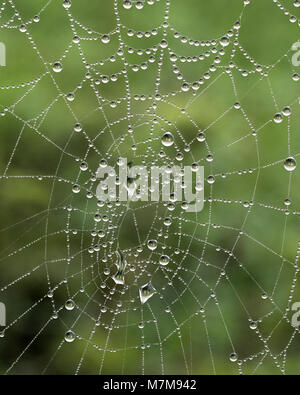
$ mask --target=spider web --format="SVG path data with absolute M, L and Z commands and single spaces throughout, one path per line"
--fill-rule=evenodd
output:
M 286 374 L 299 372 L 299 329 L 291 325 L 292 305 L 299 300 L 299 172 L 294 168 L 299 154 L 299 74 L 291 62 L 292 44 L 298 40 L 299 21 L 298 2 L 266 0 L 209 1 L 150 0 L 144 1 L 90 0 L 88 6 L 77 0 L 29 2 L 8 0 L 1 3 L 0 11 L 2 36 L 7 48 L 7 67 L 1 69 L 1 175 L 1 267 L 0 300 L 6 304 L 7 322 L 0 339 L 2 373 L 127 374 L 247 374 L 251 373 Z M 96 197 L 98 165 L 116 167 L 120 158 L 128 158 L 134 165 L 181 166 L 196 164 L 205 168 L 205 200 L 203 212 L 187 213 L 183 202 L 101 202 Z M 122 260 L 126 261 L 124 283 L 118 284 L 113 279 Z M 162 135 L 171 132 L 175 140 L 169 148 L 162 144 Z M 149 299 L 141 304 L 140 291 L 148 283 Z

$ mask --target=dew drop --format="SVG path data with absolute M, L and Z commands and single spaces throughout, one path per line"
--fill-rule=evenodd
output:
M 281 113 L 276 113 L 274 117 L 274 122 L 279 124 L 280 123 L 283 121 L 283 118 Z
M 198 141 L 200 142 L 204 142 L 206 138 L 205 134 L 203 132 L 199 132 L 201 133 L 198 133 L 197 138 Z
M 62 69 L 62 64 L 59 62 L 55 62 L 52 67 L 54 72 L 58 73 L 62 71 L 63 67 Z
M 96 222 L 100 222 L 101 220 L 101 215 L 98 213 L 97 212 L 94 216 L 94 221 Z
M 172 146 L 174 143 L 174 138 L 172 134 L 173 133 L 168 132 L 164 134 L 161 141 L 162 141 L 162 144 L 167 147 Z
M 131 0 L 125 0 L 123 3 L 123 7 L 126 9 L 130 9 L 132 7 L 132 3 Z
M 76 123 L 74 127 L 74 131 L 76 132 L 80 132 L 82 129 L 82 127 L 80 123 Z
M 290 116 L 291 114 L 291 108 L 288 106 L 287 106 L 283 108 L 282 112 L 284 116 Z
M 19 31 L 24 33 L 25 31 L 26 33 L 26 25 L 22 24 L 21 26 L 20 24 Z
M 195 186 L 195 190 L 198 192 L 202 191 L 203 190 L 203 186 L 202 182 L 198 181 Z
M 124 271 L 120 269 L 121 270 L 118 270 L 116 274 L 113 276 L 112 277 L 112 278 L 116 284 L 120 285 L 124 285 L 125 283 L 125 278 Z
M 208 154 L 206 158 L 207 163 L 208 162 L 212 162 L 213 160 L 214 159 L 212 154 Z
M 137 1 L 135 6 L 136 6 L 137 9 L 142 9 L 144 5 L 142 1 Z
M 156 292 L 155 288 L 154 288 L 150 282 L 140 287 L 139 292 L 139 296 L 142 304 L 146 303 Z
M 209 177 L 208 175 L 207 181 L 209 184 L 213 184 L 215 181 L 215 180 L 214 176 L 210 175 Z
M 75 305 L 74 301 L 72 299 L 68 299 L 65 303 L 65 307 L 67 311 L 68 310 L 70 311 L 74 309 Z
M 75 339 L 75 333 L 71 330 L 70 330 L 66 332 L 65 337 L 65 341 L 71 343 L 69 342 L 73 342 Z
M 170 58 L 171 62 L 176 62 L 177 60 L 177 55 L 173 53 L 170 55 Z
M 251 321 L 249 327 L 251 327 L 249 328 L 253 330 L 257 329 L 257 323 L 255 321 Z
M 74 101 L 75 97 L 73 93 L 68 93 L 66 97 L 69 102 L 70 100 L 70 102 Z
M 166 226 L 170 226 L 172 223 L 172 221 L 170 217 L 166 217 L 164 220 L 164 225 Z
M 115 263 L 118 269 L 120 270 L 124 270 L 127 264 L 125 257 L 123 253 L 120 248 L 117 251 L 117 262 Z
M 80 42 L 80 38 L 76 35 L 75 35 L 72 40 L 74 42 L 72 43 L 78 44 Z
M 289 171 L 290 172 L 295 170 L 296 168 L 296 160 L 292 157 L 288 157 L 284 162 L 284 166 L 285 170 Z
M 73 185 L 72 189 L 73 193 L 79 193 L 80 191 L 80 186 L 78 184 L 74 184 L 76 185 Z
M 71 0 L 64 0 L 63 2 L 63 6 L 65 9 L 69 9 L 71 6 Z
M 182 161 L 184 157 L 184 155 L 180 152 L 179 151 L 176 155 L 176 160 L 178 161 Z
M 149 240 L 148 243 L 148 248 L 151 250 L 155 250 L 157 247 L 157 241 L 155 240 Z
M 231 353 L 229 358 L 231 362 L 236 362 L 238 357 L 237 358 L 237 354 L 235 353 Z
M 81 161 L 80 168 L 82 171 L 86 171 L 88 169 L 88 165 L 87 162 L 83 161 L 82 163 Z
M 234 27 L 236 30 L 240 29 L 241 25 L 240 20 L 239 20 L 235 22 Z
M 170 259 L 169 256 L 165 255 L 163 255 L 161 256 L 159 261 L 160 265 L 164 266 L 168 265 Z
M 181 89 L 184 93 L 185 92 L 189 91 L 189 84 L 185 83 L 183 83 L 181 87 Z
M 199 82 L 196 81 L 192 83 L 192 88 L 195 92 L 196 91 L 200 88 L 200 86 Z
M 105 34 L 101 36 L 101 39 L 102 43 L 106 44 L 110 42 L 110 36 L 106 34 Z
M 221 46 L 225 47 L 229 45 L 230 41 L 228 37 L 227 36 L 223 36 L 222 38 L 221 36 L 220 42 Z
M 107 166 L 107 161 L 105 159 L 101 159 L 99 164 L 100 164 L 101 167 L 104 168 Z
M 164 39 L 162 40 L 161 40 L 160 44 L 161 48 L 167 48 L 168 44 L 168 42 Z

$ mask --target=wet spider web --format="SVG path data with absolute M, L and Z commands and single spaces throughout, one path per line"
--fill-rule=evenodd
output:
M 297 130 L 300 121 L 298 70 L 292 63 L 292 45 L 299 38 L 299 1 L 245 0 L 215 2 L 165 0 L 125 1 L 121 0 L 89 1 L 88 7 L 78 0 L 30 2 L 8 0 L 0 3 L 1 30 L 7 49 L 7 67 L 1 69 L 1 129 L 2 139 L 1 198 L 3 205 L 1 228 L 1 269 L 0 300 L 6 304 L 7 322 L 0 340 L 2 373 L 141 374 L 297 373 L 299 369 L 299 329 L 291 325 L 292 305 L 299 300 L 299 196 L 297 164 L 299 141 Z M 122 157 L 136 165 L 205 166 L 205 208 L 199 213 L 186 213 L 186 204 L 173 198 L 168 202 L 100 202 L 96 195 L 98 166 L 118 166 Z M 277 24 L 281 28 L 271 37 L 266 31 Z M 167 133 L 171 135 L 166 144 L 163 136 Z

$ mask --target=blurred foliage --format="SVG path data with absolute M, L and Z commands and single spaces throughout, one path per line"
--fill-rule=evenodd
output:
M 291 155 L 298 156 L 300 114 L 298 101 L 299 83 L 292 80 L 291 46 L 299 37 L 299 25 L 288 22 L 288 17 L 270 0 L 253 0 L 244 8 L 242 0 L 171 0 L 169 24 L 174 30 L 167 29 L 168 48 L 182 56 L 197 56 L 211 48 L 184 44 L 173 36 L 175 31 L 193 40 L 217 40 L 229 30 L 242 14 L 239 44 L 268 73 L 265 77 L 256 71 L 245 77 L 235 68 L 229 76 L 225 71 L 233 45 L 233 38 L 219 67 L 196 93 L 179 91 L 183 82 L 176 78 L 166 48 L 160 75 L 159 93 L 169 95 L 166 100 L 156 101 L 158 121 L 150 132 L 154 111 L 147 111 L 154 99 L 160 49 L 155 56 L 157 60 L 144 71 L 128 72 L 132 119 L 128 120 L 125 77 L 121 74 L 116 81 L 96 87 L 102 98 L 96 97 L 92 83 L 100 75 L 118 73 L 125 67 L 118 55 L 115 61 L 86 67 L 114 55 L 119 45 L 118 35 L 113 33 L 109 44 L 102 44 L 98 34 L 112 32 L 116 26 L 113 0 L 72 0 L 72 26 L 61 0 L 52 0 L 40 14 L 40 21 L 27 24 L 28 33 L 20 32 L 18 25 L 31 20 L 47 2 L 16 0 L 8 2 L 1 16 L 1 41 L 6 44 L 7 67 L 1 67 L 1 106 L 9 109 L 0 119 L 1 209 L 1 231 L 0 288 L 12 282 L 12 286 L 1 289 L 0 300 L 6 303 L 8 328 L 0 342 L 0 371 L 5 372 L 21 353 L 20 358 L 9 373 L 74 373 L 82 355 L 81 373 L 97 374 L 103 361 L 102 373 L 140 374 L 142 370 L 142 343 L 151 345 L 144 352 L 146 374 L 161 373 L 161 357 L 166 374 L 213 374 L 211 354 L 218 374 L 236 374 L 238 365 L 229 361 L 233 343 L 240 360 L 263 351 L 265 347 L 256 332 L 249 328 L 249 317 L 258 323 L 260 334 L 267 339 L 272 355 L 261 354 L 243 364 L 243 372 L 265 374 L 281 373 L 273 358 L 286 347 L 293 332 L 290 323 L 291 311 L 286 310 L 295 272 L 294 265 L 299 236 L 299 203 L 299 168 L 291 176 L 283 169 L 283 161 L 288 155 L 288 127 L 290 131 Z M 101 158 L 109 158 L 109 164 L 114 165 L 119 155 L 133 160 L 135 165 L 156 160 L 158 164 L 174 163 L 177 151 L 184 152 L 183 165 L 189 165 L 195 160 L 205 167 L 205 173 L 217 175 L 214 185 L 205 185 L 206 202 L 203 211 L 194 215 L 182 212 L 179 203 L 170 215 L 174 218 L 166 239 L 159 235 L 166 209 L 154 205 L 141 209 L 141 203 L 131 203 L 131 208 L 120 227 L 116 221 L 123 207 L 116 208 L 116 216 L 109 218 L 116 227 L 101 242 L 113 242 L 92 256 L 87 250 L 91 245 L 97 199 L 87 199 L 85 193 L 90 187 L 89 177 L 95 172 Z M 160 0 L 141 9 L 124 10 L 118 0 L 122 36 L 128 47 L 146 49 L 161 42 L 163 30 L 147 39 L 127 36 L 127 29 L 144 32 L 162 24 L 166 1 Z M 106 303 L 103 295 L 113 288 L 113 281 L 108 279 L 106 289 L 100 288 L 105 267 L 115 270 L 116 250 L 118 246 L 129 252 L 126 257 L 128 264 L 135 265 L 137 271 L 127 274 L 128 290 L 123 296 L 118 290 Z M 190 83 L 203 77 L 216 55 L 212 54 L 201 62 L 177 62 L 184 77 Z M 148 280 L 147 272 L 153 274 L 153 283 L 159 291 L 143 309 L 144 339 L 137 324 L 142 320 L 137 288 Z M 286 350 L 286 373 L 299 373 L 299 339 L 296 335 Z M 173 270 L 180 268 L 170 284 L 156 265 L 164 243 L 172 261 L 169 266 Z M 176 144 L 165 149 L 166 157 L 160 159 L 162 128 L 169 127 L 162 119 L 170 121 Z M 256 67 L 237 49 L 233 60 L 239 68 L 253 71 Z M 292 109 L 291 118 L 277 125 L 272 120 L 275 113 L 289 105 Z M 199 310 L 213 289 L 225 264 L 226 272 L 215 291 L 218 303 L 211 297 L 205 306 L 205 321 Z M 128 64 L 140 64 L 150 56 L 125 53 Z M 146 245 L 147 238 L 158 239 L 159 248 L 150 257 Z M 90 341 L 90 335 L 104 303 L 109 307 Z M 72 344 L 64 342 L 64 334 L 71 326 L 78 337 Z M 68 312 L 63 306 L 71 294 L 77 306 Z M 287 0 L 280 2 L 299 18 L 299 11 Z M 199 129 L 206 132 L 206 144 L 195 141 Z M 289 216 L 285 215 L 284 199 L 289 196 L 292 202 Z M 52 63 L 62 61 L 62 73 L 53 73 Z M 88 162 L 89 170 L 81 173 L 78 166 L 83 158 Z M 85 132 L 77 133 L 72 130 L 76 122 L 80 122 Z M 77 196 L 72 193 L 73 183 L 81 184 L 81 191 Z M 300 300 L 299 286 L 297 282 L 292 301 Z M 71 42 L 75 29 L 80 39 L 80 46 Z M 127 132 L 129 121 L 134 125 L 134 140 Z M 69 103 L 64 96 L 75 91 L 75 100 Z M 99 211 L 110 216 L 113 211 L 106 205 Z M 152 95 L 144 100 L 134 100 L 134 95 Z M 208 164 L 205 159 L 208 153 L 213 153 L 214 161 Z M 6 26 L 16 9 L 20 16 Z M 253 204 L 249 213 L 243 202 L 252 200 Z M 188 153 L 184 151 L 184 142 L 193 142 Z M 235 101 L 241 102 L 242 110 L 232 108 Z M 141 243 L 144 250 L 135 257 L 136 249 Z M 53 299 L 47 296 L 49 288 L 55 289 Z M 114 109 L 108 103 L 121 99 Z M 264 300 L 261 296 L 264 292 L 273 298 Z M 70 203 L 75 210 L 70 213 L 66 208 Z M 135 220 L 138 225 L 140 240 L 134 226 Z M 173 254 L 176 247 L 180 247 L 180 255 Z M 119 314 L 111 313 L 110 308 L 119 309 Z M 53 319 L 53 311 L 58 311 L 58 319 Z M 172 314 L 164 312 L 169 304 Z M 11 85 L 18 86 L 13 89 L 2 89 Z M 285 355 L 277 357 L 280 365 Z M 25 84 L 38 78 L 35 84 Z M 215 199 L 210 205 L 208 197 Z

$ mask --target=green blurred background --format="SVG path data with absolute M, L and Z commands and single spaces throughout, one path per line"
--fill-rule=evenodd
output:
M 7 307 L 7 325 L 0 340 L 0 371 L 15 374 L 72 374 L 76 372 L 88 374 L 188 374 L 237 374 L 238 364 L 229 360 L 230 353 L 237 353 L 243 373 L 280 374 L 282 369 L 289 374 L 299 374 L 299 336 L 291 325 L 291 305 L 300 299 L 297 253 L 299 237 L 299 168 L 289 174 L 282 165 L 286 157 L 299 155 L 299 83 L 292 75 L 300 72 L 291 63 L 291 47 L 299 38 L 299 22 L 289 23 L 289 17 L 271 0 L 253 0 L 245 7 L 242 0 L 171 0 L 167 27 L 163 28 L 166 0 L 127 10 L 117 1 L 120 30 L 128 72 L 123 74 L 124 62 L 116 52 L 120 45 L 113 0 L 72 1 L 72 5 L 67 11 L 60 0 L 44 1 L 13 0 L 1 8 L 1 40 L 6 46 L 6 67 L 0 67 L 1 84 L 0 153 L 1 162 L 0 299 Z M 124 205 L 107 204 L 98 208 L 96 197 L 86 198 L 87 191 L 95 192 L 97 184 L 92 178 L 103 158 L 113 167 L 120 155 L 137 164 L 190 164 L 196 161 L 204 167 L 206 176 L 215 175 L 215 184 L 205 184 L 205 205 L 201 213 L 185 213 L 178 202 L 173 212 L 161 204 L 131 203 L 124 217 Z M 221 48 L 219 41 L 241 16 L 237 47 L 232 36 L 216 69 L 198 90 L 181 91 L 182 83 L 198 81 L 209 69 Z M 125 288 L 112 282 L 118 245 L 124 251 L 128 265 Z M 138 288 L 150 280 L 158 291 L 144 306 L 139 302 Z M 288 105 L 293 113 L 279 124 L 273 122 L 274 115 Z M 162 147 L 161 138 L 166 129 L 174 133 L 175 145 Z M 208 52 L 215 45 L 189 45 L 189 40 L 216 40 L 217 53 Z M 299 10 L 291 0 L 281 1 L 282 6 L 299 18 Z M 162 270 L 157 263 L 162 252 L 170 256 L 170 264 Z M 159 26 L 156 34 L 139 38 L 127 31 L 148 32 Z M 169 50 L 177 54 L 178 74 L 173 73 Z M 148 239 L 158 239 L 158 247 L 152 254 L 147 247 Z M 63 340 L 70 327 L 77 336 L 71 344 Z M 148 62 L 146 70 L 132 71 L 131 65 Z M 95 224 L 94 216 L 98 211 L 109 218 Z M 64 306 L 67 299 L 75 301 L 75 308 L 69 312 Z M 59 60 L 64 69 L 56 74 L 51 66 Z M 206 142 L 200 142 L 195 138 L 200 130 L 206 133 Z M 159 74 L 159 100 L 155 100 L 155 80 Z M 186 58 L 207 53 L 203 60 L 194 62 Z M 131 97 L 128 101 L 124 74 L 128 76 Z M 94 227 L 105 232 L 103 239 L 92 234 Z M 102 77 L 117 74 L 117 80 L 105 83 Z M 165 29 L 168 48 L 159 47 Z M 107 45 L 99 39 L 104 32 L 111 36 Z M 74 183 L 82 186 L 79 194 L 71 193 Z M 80 122 L 84 131 L 74 133 L 74 124 Z M 168 229 L 162 221 L 167 216 L 173 219 Z M 88 171 L 80 171 L 81 161 L 88 162 Z M 231 60 L 235 65 L 230 75 L 226 71 Z M 75 99 L 69 102 L 65 95 L 74 92 Z M 100 248 L 92 253 L 87 250 L 98 243 Z M 179 151 L 184 155 L 181 163 L 175 159 Z M 257 329 L 250 329 L 250 321 L 257 321 Z M 141 55 L 131 52 L 130 48 L 143 50 Z M 287 197 L 293 203 L 288 207 L 283 204 Z M 208 154 L 213 154 L 213 162 L 205 161 Z M 242 109 L 232 107 L 238 100 Z M 242 203 L 253 201 L 250 209 Z M 146 53 L 155 44 L 158 50 Z M 163 64 L 158 75 L 160 55 Z M 256 65 L 262 65 L 262 71 L 255 71 Z M 78 34 L 79 43 L 71 41 Z M 250 70 L 246 77 L 241 70 Z M 130 124 L 134 133 L 127 133 Z M 152 54 L 155 62 L 147 61 Z

